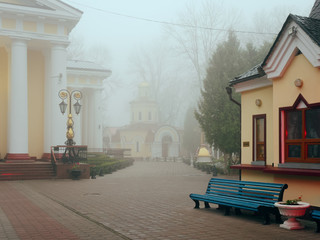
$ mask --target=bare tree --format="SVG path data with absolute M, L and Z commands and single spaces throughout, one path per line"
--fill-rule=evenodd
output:
M 77 33 L 73 33 L 70 37 L 70 43 L 67 49 L 67 55 L 68 59 L 76 60 L 89 61 L 104 67 L 108 69 L 106 66 L 110 65 L 111 59 L 108 48 L 101 43 L 90 46 L 87 46 L 83 36 Z M 108 119 L 107 113 L 108 107 L 107 103 L 112 92 L 113 92 L 120 88 L 122 84 L 118 76 L 113 74 L 108 79 L 103 82 L 103 89 L 101 98 L 101 107 L 103 119 Z
M 103 66 L 108 66 L 112 60 L 110 53 L 107 47 L 101 43 L 93 45 L 89 48 L 86 55 L 88 60 Z
M 84 38 L 82 35 L 71 33 L 70 36 L 70 43 L 68 47 L 67 48 L 67 58 L 70 59 L 77 60 L 81 59 L 85 59 L 86 54 L 86 50 L 85 45 Z
M 144 48 L 135 52 L 130 59 L 132 68 L 131 73 L 136 77 L 135 86 L 138 82 L 145 81 L 150 83 L 152 95 L 159 106 L 160 116 L 160 120 L 162 123 L 166 123 L 174 125 L 179 125 L 183 120 L 182 113 L 188 101 L 186 100 L 188 93 L 185 89 L 186 82 L 184 78 L 185 74 L 180 69 L 181 64 L 179 63 L 180 59 L 175 58 L 166 44 L 160 40 L 149 47 L 144 46 Z
M 191 64 L 192 68 L 196 73 L 198 90 L 202 88 L 202 83 L 209 60 L 212 55 L 214 50 L 221 39 L 225 38 L 228 30 L 234 27 L 239 20 L 239 15 L 236 10 L 224 8 L 222 3 L 218 4 L 213 1 L 206 0 L 201 3 L 200 10 L 195 3 L 187 5 L 185 11 L 181 13 L 180 17 L 178 20 L 179 26 L 167 26 L 166 31 L 175 41 L 175 49 L 177 53 L 187 57 Z
M 266 42 L 273 42 L 280 30 L 289 14 L 289 13 L 296 14 L 303 16 L 308 16 L 311 7 L 308 6 L 304 8 L 299 8 L 296 6 L 291 4 L 289 5 L 282 5 L 280 4 L 276 7 L 275 7 L 270 10 L 262 8 L 256 11 L 251 21 L 247 23 L 247 29 L 252 29 L 251 33 L 244 33 L 239 35 L 239 39 L 244 43 L 248 43 L 249 42 L 253 43 L 255 47 L 259 47 Z

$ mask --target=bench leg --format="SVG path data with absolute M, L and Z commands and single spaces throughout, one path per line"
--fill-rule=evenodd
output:
M 278 210 L 275 214 L 275 218 L 277 219 L 275 219 L 277 224 L 282 224 L 283 222 L 283 220 L 281 219 L 281 215 Z
M 270 216 L 268 212 L 265 212 L 263 213 L 264 219 L 263 225 L 269 225 L 270 223 Z
M 217 208 L 217 210 L 221 210 L 224 209 L 222 205 L 221 207 L 220 203 Z
M 265 213 L 264 216 L 264 220 L 263 225 L 269 225 L 270 223 L 270 217 L 269 213 Z
M 317 228 L 316 227 L 316 232 L 319 233 L 320 231 L 320 220 L 316 220 Z
M 260 213 L 261 217 L 262 215 L 264 219 L 263 224 L 264 225 L 269 225 L 270 223 L 270 209 L 263 207 L 259 207 L 258 209 L 258 213 Z M 272 212 L 275 213 L 277 212 Z
M 195 205 L 194 209 L 199 209 L 199 201 L 198 200 L 194 200 L 193 198 L 194 203 L 195 201 Z
M 208 202 L 204 202 L 205 206 L 205 208 L 211 208 Z
M 225 206 L 225 214 L 224 215 L 226 216 L 230 215 L 230 211 L 231 207 Z
M 235 214 L 237 215 L 241 215 L 242 214 L 241 209 L 237 208 L 235 208 Z

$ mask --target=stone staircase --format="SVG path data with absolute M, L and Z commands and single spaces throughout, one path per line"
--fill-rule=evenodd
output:
M 32 162 L 24 163 L 19 162 L 15 163 L 12 162 L 8 163 L 4 162 L 0 162 L 0 181 L 7 180 L 25 180 L 46 179 L 50 179 L 55 178 L 55 173 L 51 163 L 49 162 L 45 162 L 36 161 Z

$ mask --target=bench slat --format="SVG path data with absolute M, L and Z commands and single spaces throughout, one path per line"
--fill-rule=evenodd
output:
M 240 195 L 242 194 L 235 195 L 225 194 L 217 193 L 215 194 L 208 194 L 209 196 L 212 195 L 217 195 L 225 197 L 230 197 L 239 199 L 258 200 L 260 202 L 273 203 L 273 205 L 276 201 L 277 203 L 277 199 L 261 198 L 260 199 L 260 195 L 258 199 L 257 198 L 254 194 L 253 196 L 247 195 Z
M 228 188 L 226 189 L 219 188 L 217 189 L 210 189 L 210 191 L 205 192 L 208 194 L 212 194 L 223 193 L 232 195 L 245 195 L 271 199 L 276 200 L 280 199 L 279 198 L 279 193 L 270 192 L 262 191 L 256 191 L 248 189 L 240 189 L 242 190 L 236 189 L 232 189 Z
M 268 186 L 276 188 L 283 188 L 281 187 L 285 184 L 273 183 L 256 182 L 248 181 L 236 180 L 224 179 L 212 178 L 210 181 L 210 183 L 223 183 L 240 184 L 250 186 L 250 185 L 259 186 Z
M 235 207 L 240 207 L 238 206 L 254 209 L 257 211 L 259 204 L 258 203 L 241 201 L 237 201 L 234 199 L 223 198 L 206 196 L 204 195 L 193 195 L 192 197 L 199 200 L 213 203 L 222 205 L 226 205 L 227 204 L 229 206 L 233 205 Z
M 320 219 L 320 211 L 318 210 L 313 210 L 311 214 L 312 218 Z
M 274 203 L 282 200 L 284 190 L 287 188 L 287 184 L 271 183 L 267 183 L 247 181 L 234 180 L 226 179 L 212 178 L 209 182 L 206 190 L 206 194 L 190 194 L 190 198 L 195 201 L 196 205 L 195 208 L 199 208 L 199 201 L 205 202 L 207 208 L 209 207 L 208 203 L 212 203 L 225 206 L 230 208 L 231 207 L 250 210 L 258 212 L 259 211 L 263 211 L 266 219 L 266 223 L 269 223 L 269 219 L 267 209 L 276 209 Z M 276 215 L 276 219 L 279 220 L 280 216 L 279 211 L 273 210 L 272 212 Z
M 228 183 L 221 184 L 217 184 L 213 182 L 211 184 L 210 182 L 208 188 L 212 188 L 213 187 L 217 188 L 232 187 L 230 188 L 234 187 L 238 189 L 241 188 L 245 188 L 261 190 L 272 191 L 276 191 L 274 192 L 280 191 L 278 190 L 283 188 L 281 187 L 275 187 L 271 186 L 269 187 L 265 186 L 261 187 L 261 186 L 252 185 L 234 184 L 226 184 Z
M 242 192 L 243 193 L 258 193 L 265 196 L 266 197 L 272 197 L 276 196 L 277 198 L 279 195 L 279 191 L 277 194 L 276 192 L 260 191 L 249 189 L 244 188 L 240 189 L 232 188 L 211 188 L 206 192 L 209 193 L 222 192 L 237 193 L 237 194 Z
M 258 209 L 259 206 L 264 206 L 273 207 L 274 203 L 275 202 L 262 202 L 256 199 L 251 199 L 237 198 L 225 196 L 221 196 L 213 195 L 212 196 L 208 195 L 202 195 L 198 194 L 197 196 L 198 198 L 207 199 L 208 201 L 213 200 L 211 201 L 220 200 L 226 202 L 237 202 L 239 205 L 244 204 L 244 205 L 249 204 L 255 205 Z

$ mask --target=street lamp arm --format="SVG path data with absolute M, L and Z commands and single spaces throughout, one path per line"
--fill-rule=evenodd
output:
M 61 89 L 58 94 L 59 98 L 63 100 L 62 101 L 60 105 L 61 112 L 64 114 L 65 111 L 68 104 L 68 113 L 71 114 L 71 108 L 72 96 L 77 102 L 77 104 L 75 106 L 75 110 L 76 114 L 79 114 L 81 105 L 80 105 L 78 101 L 82 98 L 82 92 L 78 90 L 74 90 L 70 92 L 69 90 L 65 89 Z M 63 101 L 66 100 L 66 98 L 68 103 L 67 104 Z

